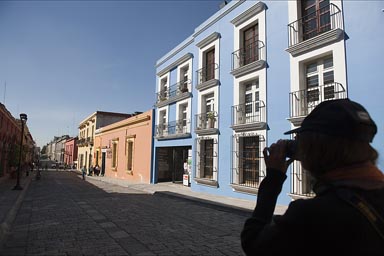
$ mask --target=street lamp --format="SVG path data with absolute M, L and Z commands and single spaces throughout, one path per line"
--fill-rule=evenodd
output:
M 19 159 L 19 163 L 17 173 L 17 183 L 13 189 L 14 190 L 20 190 L 24 189 L 20 186 L 20 173 L 21 167 L 22 149 L 23 145 L 24 129 L 24 120 L 26 123 L 27 119 L 27 115 L 25 113 L 21 113 L 20 115 L 21 125 L 22 129 L 21 130 L 20 150 Z

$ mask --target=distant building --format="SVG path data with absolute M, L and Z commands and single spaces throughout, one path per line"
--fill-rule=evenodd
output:
M 150 183 L 151 179 L 151 170 L 152 164 L 151 160 L 153 144 L 153 110 L 145 111 L 147 112 L 135 114 L 125 119 L 100 128 L 95 131 L 94 149 L 95 153 L 92 161 L 94 165 L 99 165 L 101 173 L 108 177 L 127 180 L 133 183 Z
M 77 144 L 78 138 L 76 135 L 76 137 L 68 138 L 65 143 L 64 148 L 65 146 L 64 155 L 64 163 L 65 165 L 70 167 L 71 168 L 75 166 L 76 166 L 77 162 L 78 152 L 78 148 Z
M 20 138 L 21 131 L 19 125 L 17 121 L 7 109 L 4 105 L 0 103 L 0 176 L 4 176 L 6 174 L 10 172 L 10 167 L 16 165 L 16 149 L 18 146 L 18 142 Z
M 92 114 L 79 123 L 78 148 L 78 160 L 77 169 L 80 170 L 82 166 L 86 166 L 87 170 L 91 166 L 95 164 L 91 160 L 95 157 L 93 155 L 95 151 L 93 146 L 94 142 L 95 130 L 105 126 L 122 120 L 132 116 L 132 114 L 119 113 L 99 111 L 97 111 Z
M 20 151 L 22 149 L 22 160 L 21 158 L 20 163 L 23 167 L 23 165 L 30 163 L 34 161 L 34 154 L 36 145 L 30 132 L 29 131 L 27 123 L 24 123 L 24 132 L 25 133 L 21 134 L 22 127 L 21 126 L 21 122 L 19 118 L 14 118 L 11 113 L 7 110 L 6 106 L 0 103 L 0 177 L 2 176 L 11 174 L 14 175 L 19 163 Z M 20 141 L 23 135 L 23 142 L 20 149 Z

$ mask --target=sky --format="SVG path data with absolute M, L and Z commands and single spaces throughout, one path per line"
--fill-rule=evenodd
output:
M 80 122 L 96 111 L 131 113 L 138 111 L 146 111 L 152 108 L 156 100 L 155 95 L 156 81 L 155 62 L 193 33 L 194 29 L 219 10 L 222 0 L 186 1 L 133 1 L 129 0 L 109 1 L 72 0 L 58 1 L 2 1 L 0 3 L 0 102 L 4 104 L 14 117 L 18 118 L 20 113 L 26 113 L 28 117 L 27 125 L 37 145 L 43 147 L 55 137 L 67 134 L 75 137 L 78 133 L 78 126 Z
M 19 113 L 26 113 L 28 117 L 27 125 L 37 145 L 42 147 L 52 140 L 54 136 L 68 135 L 73 136 L 78 135 L 78 124 L 96 111 L 131 113 L 138 111 L 146 111 L 152 108 L 156 100 L 156 62 L 193 33 L 194 29 L 218 11 L 222 0 L 193 0 L 149 1 L 117 0 L 113 1 L 95 0 L 40 0 L 16 0 L 12 1 L 0 0 L 0 102 L 4 104 L 14 117 L 19 117 Z M 384 1 L 364 1 L 364 8 L 361 8 L 361 0 L 344 1 L 346 31 L 350 39 L 346 40 L 349 97 L 364 105 L 378 125 L 378 133 L 373 143 L 380 153 L 379 166 L 384 169 L 384 95 L 382 74 L 384 69 Z M 289 126 L 286 113 L 280 113 L 280 108 L 271 108 L 269 114 L 271 123 L 269 125 L 275 130 L 270 135 L 270 144 L 278 139 Z M 283 49 L 278 52 L 269 52 L 270 59 L 284 51 L 284 55 L 282 72 L 289 72 L 285 65 L 289 65 L 289 54 Z M 285 84 L 287 93 L 282 94 L 281 102 L 287 102 L 288 83 L 271 76 L 272 84 Z M 281 15 L 272 18 L 276 19 L 287 19 L 287 2 L 281 2 Z M 270 29 L 284 34 L 282 38 L 286 38 L 286 27 L 282 30 Z M 270 70 L 276 67 L 280 63 L 272 63 Z M 276 36 L 272 33 L 269 38 Z

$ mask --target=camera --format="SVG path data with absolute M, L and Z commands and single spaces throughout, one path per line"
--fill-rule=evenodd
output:
M 297 141 L 295 140 L 288 140 L 287 143 L 286 153 L 286 157 L 297 160 L 296 156 L 297 146 Z

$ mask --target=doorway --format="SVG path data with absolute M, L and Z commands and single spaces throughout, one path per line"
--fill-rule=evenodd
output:
M 162 147 L 156 149 L 157 173 L 157 182 L 165 182 L 182 183 L 183 179 L 184 169 L 184 164 L 188 159 L 188 151 L 191 150 L 191 147 Z

